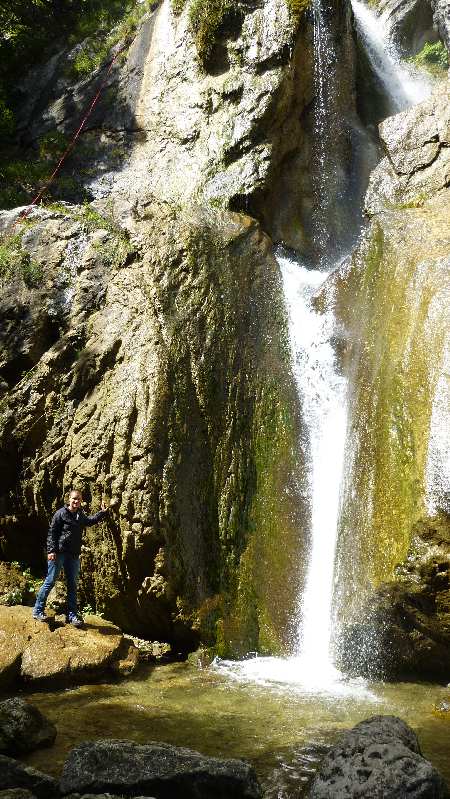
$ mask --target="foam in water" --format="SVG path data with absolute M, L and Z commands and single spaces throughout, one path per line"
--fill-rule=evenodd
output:
M 373 69 L 379 79 L 391 101 L 393 113 L 401 111 L 424 100 L 429 94 L 432 86 L 431 81 L 421 72 L 413 66 L 402 61 L 399 54 L 393 45 L 389 43 L 389 37 L 383 17 L 378 16 L 375 11 L 360 0 L 351 0 L 351 3 L 359 34 L 362 40 Z

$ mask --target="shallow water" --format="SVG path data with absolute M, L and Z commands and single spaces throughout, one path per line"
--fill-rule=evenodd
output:
M 126 738 L 142 743 L 157 740 L 185 746 L 213 756 L 245 758 L 252 761 L 269 799 L 293 799 L 302 795 L 311 773 L 317 766 L 317 757 L 307 746 L 331 743 L 341 731 L 374 714 L 392 714 L 401 716 L 416 730 L 424 753 L 450 782 L 450 721 L 432 715 L 433 705 L 449 693 L 449 689 L 429 684 L 370 684 L 360 681 L 347 683 L 347 693 L 320 693 L 284 682 L 243 680 L 231 675 L 227 664 L 215 669 L 198 670 L 189 664 L 179 663 L 155 667 L 143 665 L 133 677 L 119 683 L 90 685 L 51 693 L 35 693 L 26 697 L 57 724 L 58 736 L 54 748 L 38 751 L 27 757 L 26 762 L 48 773 L 59 775 L 68 750 L 81 741 L 103 737 Z

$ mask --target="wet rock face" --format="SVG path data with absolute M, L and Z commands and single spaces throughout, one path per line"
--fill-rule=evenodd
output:
M 85 742 L 71 751 L 63 769 L 61 780 L 61 789 L 63 794 L 75 792 L 114 792 L 127 795 L 150 795 L 154 793 L 163 799 L 183 797 L 195 799 L 208 799 L 212 796 L 223 799 L 233 796 L 237 799 L 260 799 L 261 790 L 252 767 L 240 760 L 221 760 L 205 756 L 193 751 L 160 743 L 140 745 L 128 741 L 102 740 L 93 742 Z
M 439 0 L 433 4 L 432 0 L 382 0 L 378 5 L 379 10 L 386 22 L 390 38 L 402 55 L 407 56 L 414 55 L 420 51 L 426 42 L 433 42 L 439 39 L 433 14 L 434 8 L 439 9 L 438 13 L 442 10 L 446 0 Z
M 399 718 L 388 716 L 376 716 L 358 724 L 351 730 L 346 732 L 325 758 L 308 796 L 312 799 L 350 799 L 356 796 L 369 799 L 402 799 L 406 796 L 411 796 L 417 799 L 443 799 L 448 795 L 445 784 L 440 775 L 427 760 L 422 757 L 416 736 L 412 730 Z
M 53 723 L 44 717 L 37 708 L 20 698 L 14 698 L 0 702 L 0 751 L 5 754 L 11 754 L 28 752 L 40 747 L 53 745 L 56 735 L 56 729 Z
M 351 260 L 345 266 L 337 283 L 337 309 L 346 323 L 349 335 L 346 343 L 353 365 L 350 376 L 350 437 L 352 453 L 346 481 L 337 565 L 343 587 L 338 598 L 343 622 L 341 641 L 341 661 L 353 671 L 356 657 L 358 673 L 383 674 L 389 678 L 404 676 L 445 680 L 450 662 L 448 603 L 448 471 L 445 464 L 443 431 L 448 429 L 448 396 L 441 376 L 447 373 L 450 323 L 450 229 L 448 81 L 443 83 L 426 102 L 385 121 L 379 129 L 387 154 L 371 176 L 365 204 L 372 221 Z
M 431 0 L 431 4 L 434 12 L 433 16 L 435 25 L 436 25 L 440 35 L 446 46 L 449 53 L 450 53 L 450 4 L 449 0 Z
M 189 647 L 198 639 L 200 625 L 208 638 L 215 637 L 215 624 L 226 603 L 222 593 L 232 590 L 252 511 L 257 469 L 271 492 L 281 478 L 294 455 L 288 439 L 295 434 L 279 277 L 269 241 L 252 220 L 232 214 L 207 220 L 191 209 L 188 216 L 154 199 L 128 219 L 129 231 L 112 224 L 107 205 L 92 225 L 75 205 L 59 211 L 38 210 L 30 223 L 31 238 L 22 238 L 22 248 L 41 266 L 49 303 L 62 295 L 65 303 L 55 343 L 34 360 L 30 372 L 11 376 L 1 415 L 3 490 L 2 554 L 8 560 L 27 558 L 39 565 L 39 553 L 52 512 L 62 504 L 62 492 L 76 483 L 95 511 L 103 500 L 113 505 L 107 521 L 85 532 L 80 602 L 97 606 L 128 631 Z M 287 547 L 277 585 L 288 597 L 281 603 L 270 573 L 274 639 L 280 646 L 295 595 L 286 574 L 290 552 Z M 2 352 L 6 363 L 13 363 L 16 350 L 32 351 L 32 320 L 29 326 L 16 323 Z M 291 518 L 296 502 L 287 496 L 272 511 L 286 517 L 286 538 L 298 548 L 298 536 Z M 279 444 L 269 450 L 265 438 L 278 430 L 287 453 L 280 465 L 270 461 Z M 45 243 L 56 222 L 60 223 L 62 238 L 47 266 Z M 11 502 L 10 490 L 19 477 L 21 496 Z M 26 314 L 33 318 L 32 291 L 27 294 Z M 257 578 L 259 592 L 270 574 Z M 272 522 L 266 508 L 261 525 Z M 22 285 L 20 271 L 12 280 Z M 253 635 L 258 635 L 258 622 L 253 623 Z
M 31 616 L 31 609 L 18 606 L 13 608 L 0 608 L 0 641 L 2 645 L 0 656 L 0 678 L 3 689 L 8 689 L 16 684 L 61 686 L 92 681 L 105 673 L 116 674 L 130 673 L 138 662 L 138 652 L 129 641 L 124 641 L 121 631 L 111 623 L 92 616 L 86 616 L 83 628 L 75 628 L 71 625 L 48 624 L 34 621 Z
M 405 560 L 395 569 L 395 580 L 382 585 L 361 610 L 362 621 L 345 628 L 341 638 L 342 662 L 346 670 L 353 673 L 369 675 L 373 678 L 396 679 L 408 679 L 416 677 L 446 682 L 450 668 L 450 517 L 443 516 L 421 522 L 414 527 L 411 545 Z

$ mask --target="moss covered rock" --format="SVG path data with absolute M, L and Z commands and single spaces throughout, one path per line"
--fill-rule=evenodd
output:
M 450 511 L 445 433 L 448 422 L 446 375 L 450 343 L 450 196 L 448 188 L 448 106 L 442 103 L 446 88 L 440 86 L 428 101 L 381 124 L 381 132 L 387 155 L 372 175 L 366 202 L 372 220 L 352 258 L 332 280 L 336 290 L 336 308 L 347 329 L 341 355 L 350 380 L 350 409 L 348 455 L 339 539 L 337 612 L 345 624 L 342 647 L 344 661 L 349 664 L 357 648 L 383 673 L 443 677 L 449 656 L 448 619 L 445 607 L 447 549 L 438 554 L 433 537 L 426 534 L 418 549 L 423 553 L 416 563 L 414 552 L 419 521 Z M 424 194 L 419 201 L 409 201 L 420 182 Z M 443 573 L 435 566 L 435 558 L 443 558 Z M 404 577 L 407 563 L 413 563 L 413 574 Z

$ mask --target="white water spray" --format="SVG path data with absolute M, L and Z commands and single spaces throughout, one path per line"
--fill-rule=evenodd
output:
M 429 95 L 432 85 L 430 79 L 412 65 L 402 61 L 394 45 L 389 43 L 389 35 L 383 18 L 361 0 L 351 0 L 352 7 L 356 22 L 358 31 L 374 71 L 383 87 L 392 105 L 392 113 L 397 113 L 423 100 Z
M 309 483 L 311 503 L 311 550 L 307 581 L 300 612 L 300 625 L 298 633 L 298 651 L 306 678 L 315 680 L 334 674 L 330 650 L 333 577 L 339 510 L 340 489 L 343 466 L 346 426 L 346 380 L 338 371 L 332 339 L 336 334 L 336 321 L 331 310 L 321 313 L 315 310 L 312 301 L 314 294 L 328 276 L 327 272 L 308 269 L 286 258 L 279 258 L 290 322 L 290 333 L 294 373 L 301 402 L 303 418 L 307 428 L 309 440 Z

